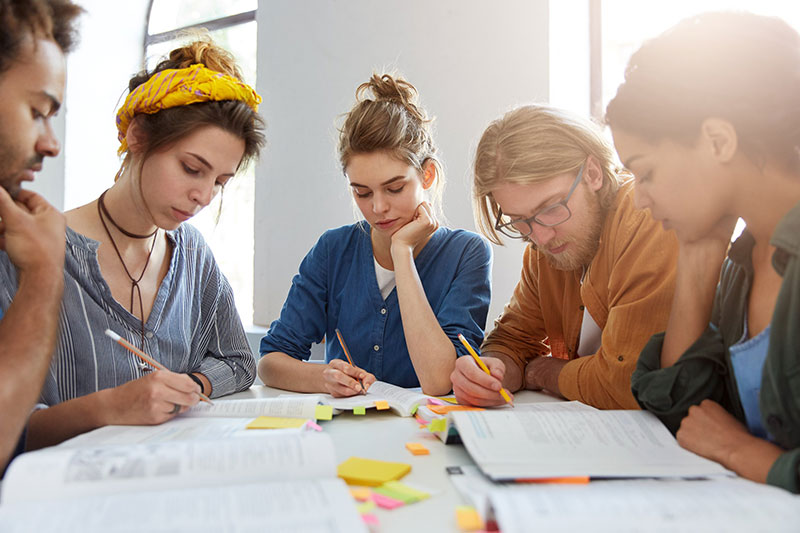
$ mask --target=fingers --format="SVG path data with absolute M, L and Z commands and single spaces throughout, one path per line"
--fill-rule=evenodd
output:
M 335 359 L 329 363 L 327 368 L 323 371 L 326 389 L 334 396 L 350 396 L 362 393 L 362 387 L 358 380 L 363 380 L 370 374 L 339 359 Z
M 459 357 L 456 362 L 456 366 L 451 376 L 454 391 L 459 403 L 482 406 L 503 405 L 505 401 L 499 391 L 502 387 L 502 382 L 494 375 L 486 374 L 470 357 Z M 504 366 L 501 361 L 493 358 L 485 358 L 484 360 L 490 368 L 493 374 L 498 373 L 504 373 Z M 498 365 L 489 360 L 494 360 Z

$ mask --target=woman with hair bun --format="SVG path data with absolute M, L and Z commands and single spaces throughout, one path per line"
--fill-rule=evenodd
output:
M 800 493 L 800 255 L 800 35 L 781 19 L 742 13 L 708 13 L 687 19 L 644 45 L 631 57 L 624 81 L 606 112 L 620 159 L 636 177 L 636 200 L 679 237 L 679 252 L 674 299 L 666 332 L 654 336 L 642 352 L 632 379 L 633 394 L 641 406 L 657 414 L 674 432 L 681 446 L 717 462 L 744 477 Z M 739 216 L 746 222 L 746 229 L 732 245 L 729 240 Z
M 197 404 L 200 392 L 213 398 L 249 388 L 255 379 L 255 362 L 234 304 L 232 290 L 199 232 L 184 222 L 206 207 L 243 166 L 257 156 L 264 142 L 263 123 L 256 110 L 261 98 L 244 83 L 232 56 L 208 40 L 200 40 L 172 51 L 152 72 L 143 72 L 130 80 L 129 93 L 117 116 L 121 155 L 126 155 L 114 184 L 94 201 L 67 213 L 65 281 L 56 351 L 41 396 L 42 407 L 30 416 L 27 437 L 27 450 L 53 445 L 78 434 L 109 424 L 159 424 Z M 110 328 L 162 364 L 167 370 L 154 370 L 103 333 Z M 0 265 L 0 277 L 15 278 L 7 260 Z
M 481 344 L 490 297 L 491 249 L 479 236 L 471 232 L 440 227 L 437 221 L 444 177 L 426 113 L 417 102 L 417 90 L 407 81 L 388 74 L 374 75 L 356 90 L 357 102 L 347 115 L 340 131 L 338 151 L 342 169 L 364 221 L 325 232 L 301 263 L 280 315 L 261 342 L 259 376 L 268 385 L 301 392 L 326 392 L 336 396 L 352 396 L 369 387 L 377 379 L 404 387 L 422 387 L 423 392 L 437 396 L 451 391 L 450 375 L 458 355 L 466 353 L 457 338 L 460 332 L 475 346 Z M 312 343 L 326 341 L 326 364 L 306 364 Z M 338 328 L 346 341 L 355 366 L 350 366 L 335 333 Z

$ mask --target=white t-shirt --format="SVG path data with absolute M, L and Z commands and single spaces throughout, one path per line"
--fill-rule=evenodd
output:
M 395 274 L 394 271 L 383 268 L 374 257 L 374 262 L 377 282 L 383 299 L 385 300 L 396 286 Z

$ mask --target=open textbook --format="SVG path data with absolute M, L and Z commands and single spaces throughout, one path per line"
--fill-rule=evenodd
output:
M 386 402 L 389 408 L 398 415 L 404 417 L 413 416 L 419 406 L 425 405 L 430 397 L 415 389 L 407 389 L 377 380 L 369 388 L 366 393 L 348 397 L 339 398 L 326 394 L 315 394 L 310 396 L 317 398 L 319 402 L 332 407 L 336 413 L 361 407 L 366 409 L 376 407 L 376 402 Z M 288 398 L 297 397 L 297 395 L 283 395 L 279 398 Z
M 483 411 L 483 408 L 455 405 L 438 406 L 434 405 L 421 406 L 417 411 L 417 419 L 421 422 L 427 423 L 429 430 L 433 433 L 443 442 L 447 444 L 456 444 L 462 442 L 453 421 L 452 414 L 457 411 Z M 508 405 L 500 406 L 492 409 L 495 410 L 538 411 L 565 410 L 581 410 L 596 411 L 595 408 L 577 401 L 570 401 L 566 402 L 542 402 L 517 404 L 514 408 Z
M 3 482 L 0 510 L 0 531 L 200 531 L 204 530 L 239 531 L 366 531 L 345 485 L 337 476 L 333 443 L 325 433 L 297 433 L 262 433 L 257 437 L 249 438 L 80 447 L 57 447 L 21 455 L 11 464 Z
M 663 424 L 651 413 L 644 411 L 609 411 L 574 409 L 525 410 L 510 409 L 495 411 L 471 411 L 455 412 L 451 415 L 466 448 L 475 462 L 487 476 L 495 480 L 506 480 L 588 476 L 594 478 L 678 477 L 706 477 L 732 474 L 720 465 L 681 448 Z

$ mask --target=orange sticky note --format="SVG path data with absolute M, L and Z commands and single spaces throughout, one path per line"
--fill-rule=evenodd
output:
M 430 405 L 426 407 L 431 411 L 435 413 L 440 415 L 444 415 L 450 412 L 457 411 L 480 411 L 484 410 L 483 408 L 470 406 L 454 405 Z
M 483 522 L 479 514 L 475 508 L 466 506 L 458 506 L 456 509 L 456 521 L 458 526 L 461 531 L 475 531 L 483 528 Z
M 390 409 L 390 407 L 387 401 L 383 400 L 376 400 L 375 403 L 377 410 L 386 410 Z
M 350 488 L 350 492 L 354 499 L 360 502 L 368 501 L 371 497 L 371 489 L 364 487 L 357 487 L 355 488 Z
M 414 455 L 427 455 L 431 452 L 424 446 L 421 443 L 410 442 L 405 445 L 408 450 Z

